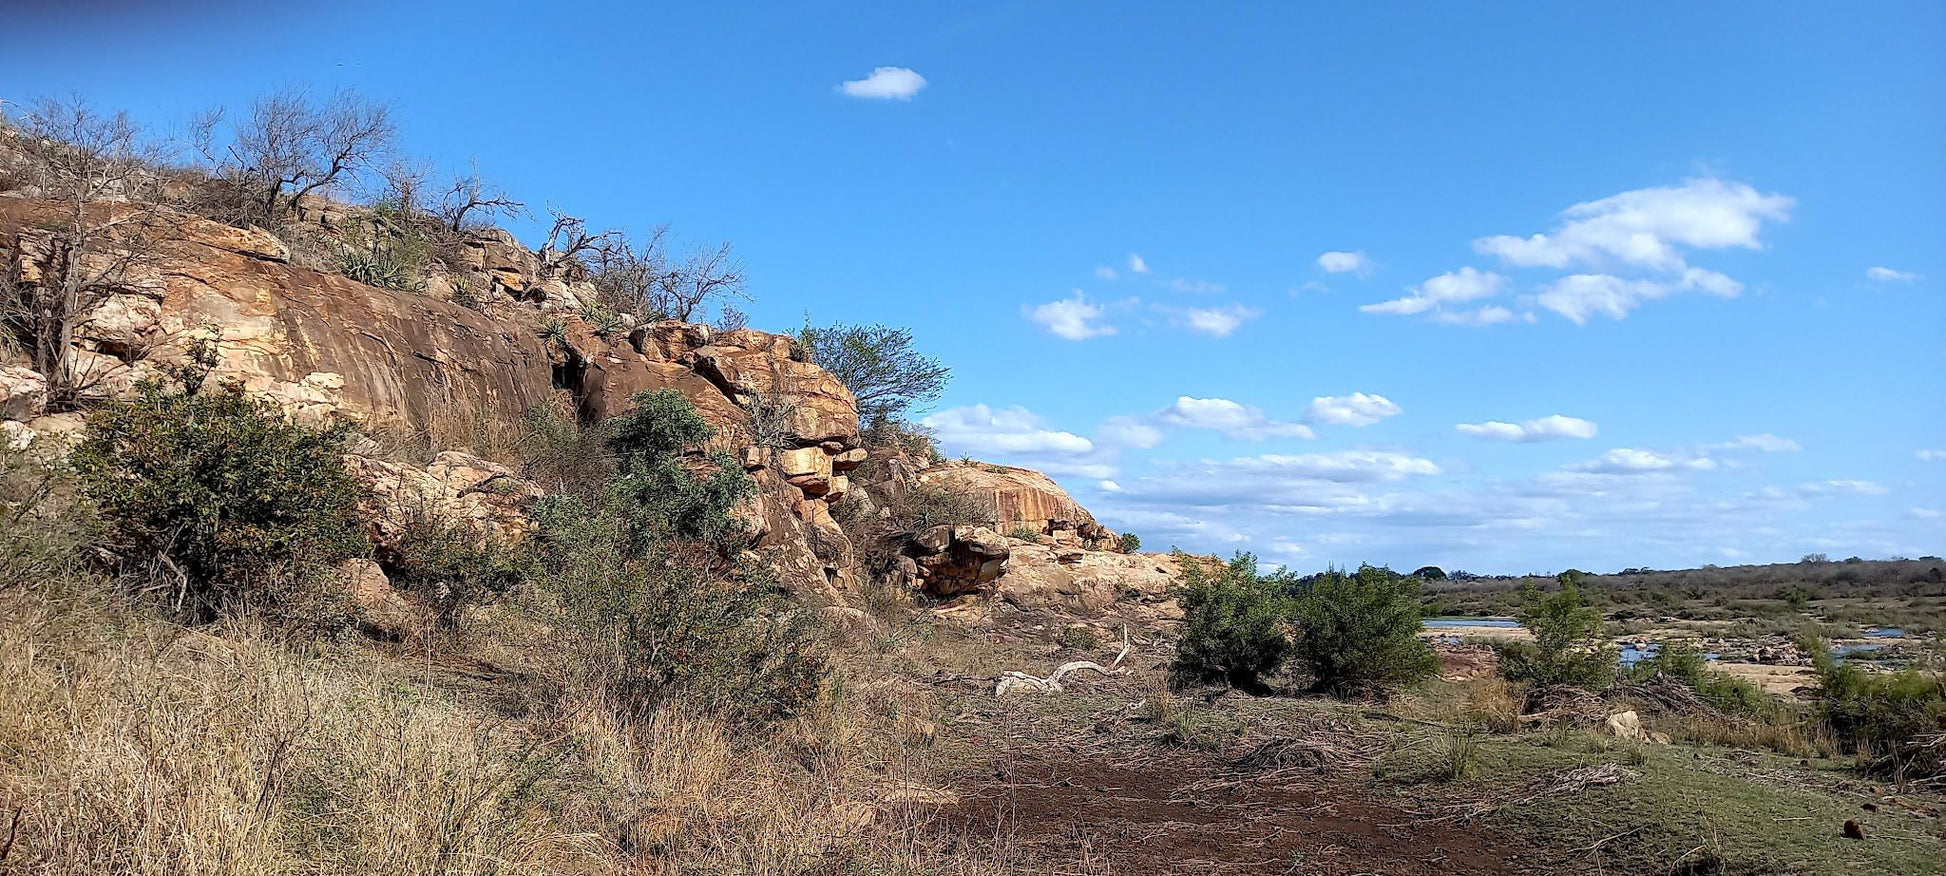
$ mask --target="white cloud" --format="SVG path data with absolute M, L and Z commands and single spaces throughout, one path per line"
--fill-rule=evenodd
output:
M 1355 392 L 1349 396 L 1335 397 L 1316 397 L 1306 408 L 1305 415 L 1310 421 L 1337 425 L 1368 426 L 1386 418 L 1400 414 L 1402 410 L 1397 404 L 1382 396 L 1360 392 Z
M 1562 213 L 1563 222 L 1552 231 L 1528 236 L 1496 235 L 1475 240 L 1474 248 L 1513 266 L 1566 268 L 1575 265 L 1605 266 L 1623 264 L 1660 270 L 1677 270 L 1686 266 L 1680 249 L 1762 248 L 1759 236 L 1764 223 L 1787 221 L 1795 200 L 1778 194 L 1764 195 L 1748 185 L 1714 178 L 1695 178 L 1678 185 L 1640 189 L 1572 206 Z
M 1633 474 L 1666 472 L 1682 470 L 1712 470 L 1718 467 L 1718 462 L 1707 457 L 1667 454 L 1654 451 L 1626 448 L 1617 448 L 1610 451 L 1598 459 L 1570 466 L 1569 471 L 1599 474 Z
M 1860 495 L 1886 495 L 1890 489 L 1873 481 L 1849 479 L 1829 479 L 1826 480 L 1806 482 L 1795 487 L 1798 493 L 1808 496 L 1819 496 L 1845 494 Z
M 1355 273 L 1360 276 L 1368 276 L 1374 266 L 1371 260 L 1363 251 L 1328 251 L 1318 256 L 1316 263 L 1321 269 L 1329 273 Z
M 1130 272 L 1134 274 L 1146 274 L 1150 272 L 1150 268 L 1146 261 L 1138 254 L 1131 253 L 1128 257 L 1127 262 L 1127 267 Z
M 1901 282 L 1911 282 L 1922 278 L 1920 274 L 1878 266 L 1873 266 L 1866 270 L 1865 275 L 1873 281 L 1882 283 Z
M 1118 277 L 1118 273 L 1113 267 L 1102 265 L 1095 268 L 1095 276 L 1100 279 L 1105 280 L 1113 280 Z
M 1221 284 L 1198 279 L 1176 278 L 1169 282 L 1169 287 L 1178 292 L 1205 294 L 1212 294 L 1224 292 L 1226 287 Z
M 1349 450 L 1335 452 L 1288 455 L 1268 454 L 1230 461 L 1240 471 L 1287 475 L 1338 482 L 1392 481 L 1412 476 L 1441 474 L 1442 469 L 1431 460 L 1388 451 Z
M 1518 423 L 1498 421 L 1456 424 L 1455 429 L 1464 434 L 1490 440 L 1517 442 L 1533 442 L 1566 439 L 1590 439 L 1598 433 L 1597 424 L 1588 420 L 1555 414 Z
M 1153 415 L 1154 421 L 1173 427 L 1215 430 L 1229 437 L 1250 440 L 1262 440 L 1270 438 L 1313 438 L 1316 434 L 1305 424 L 1272 420 L 1263 410 L 1223 398 L 1200 399 L 1181 395 L 1174 403 Z
M 909 100 L 928 84 L 925 78 L 911 69 L 893 66 L 883 66 L 877 68 L 865 78 L 843 82 L 837 88 L 845 95 L 856 98 Z
M 1915 452 L 1915 457 L 1920 460 L 1929 462 L 1934 461 L 1946 461 L 1946 450 L 1939 450 L 1923 449 Z
M 1071 298 L 1041 304 L 1032 308 L 1028 313 L 1030 319 L 1058 337 L 1070 340 L 1079 340 L 1116 333 L 1116 327 L 1100 321 L 1106 316 L 1106 310 L 1102 306 L 1088 302 L 1081 290 L 1076 290 Z
M 1794 452 L 1803 450 L 1797 441 L 1767 433 L 1763 434 L 1741 436 L 1732 441 L 1704 446 L 1704 450 L 1754 450 L 1767 453 L 1778 452 Z
M 996 409 L 983 403 L 940 411 L 924 418 L 921 424 L 932 430 L 940 442 L 962 453 L 1001 455 L 1045 453 L 1085 454 L 1096 449 L 1089 439 L 1069 432 L 1044 429 L 1040 418 L 1024 408 L 1018 406 Z
M 1238 304 L 1215 308 L 1188 308 L 1181 313 L 1181 322 L 1192 331 L 1212 337 L 1220 338 L 1227 337 L 1248 320 L 1261 315 L 1261 311 Z
M 1437 310 L 1446 304 L 1454 304 L 1499 295 L 1507 286 L 1506 277 L 1490 272 L 1482 272 L 1470 267 L 1463 267 L 1457 271 L 1441 274 L 1409 289 L 1409 296 L 1359 307 L 1362 312 L 1389 315 L 1414 315 Z
M 1164 436 L 1162 430 L 1155 426 L 1132 417 L 1113 417 L 1099 425 L 1096 431 L 1097 439 L 1102 443 L 1118 447 L 1151 448 L 1160 443 Z
M 1564 277 L 1545 287 L 1535 300 L 1539 305 L 1562 315 L 1578 324 L 1584 324 L 1593 316 L 1604 315 L 1617 320 L 1625 318 L 1630 311 L 1645 301 L 1660 299 L 1676 292 L 1696 290 L 1724 297 L 1734 297 L 1742 291 L 1743 285 L 1723 274 L 1696 268 L 1686 268 L 1675 282 L 1646 279 L 1628 279 L 1606 274 L 1575 274 Z
M 1518 314 L 1502 306 L 1492 305 L 1473 310 L 1447 311 L 1437 311 L 1430 317 L 1437 323 L 1470 326 L 1484 326 L 1513 321 L 1517 319 L 1534 322 L 1534 315 L 1530 312 Z

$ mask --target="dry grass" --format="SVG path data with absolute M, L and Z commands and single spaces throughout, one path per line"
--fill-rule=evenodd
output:
M 929 741 L 909 728 L 938 716 L 930 693 L 895 678 L 839 672 L 821 708 L 761 737 L 675 708 L 637 725 L 619 721 L 589 692 L 570 691 L 548 709 L 507 714 L 509 697 L 439 676 L 433 662 L 395 662 L 361 646 L 295 647 L 246 622 L 212 633 L 163 624 L 93 585 L 60 592 L 0 592 L 0 830 L 19 811 L 17 839 L 0 871 L 25 874 L 326 874 L 1000 872 L 997 862 L 939 853 L 925 828 L 938 801 Z

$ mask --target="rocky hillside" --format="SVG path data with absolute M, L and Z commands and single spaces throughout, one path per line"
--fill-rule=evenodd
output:
M 0 429 L 16 448 L 78 430 L 87 404 L 128 393 L 136 382 L 180 364 L 196 341 L 214 345 L 217 379 L 241 383 L 307 423 L 349 420 L 367 434 L 429 436 L 438 457 L 424 466 L 362 453 L 349 462 L 369 490 L 380 558 L 412 507 L 432 505 L 448 516 L 515 538 L 527 531 L 526 508 L 541 493 L 522 473 L 484 457 L 485 449 L 440 442 L 457 424 L 512 426 L 530 409 L 553 407 L 588 423 L 621 412 L 639 392 L 674 388 L 716 429 L 715 449 L 729 451 L 757 479 L 761 492 L 742 512 L 756 534 L 752 548 L 768 555 L 794 590 L 844 601 L 860 591 L 860 550 L 832 512 L 848 500 L 852 519 L 891 518 L 885 501 L 919 485 L 968 497 L 980 518 L 932 532 L 889 532 L 903 558 L 888 572 L 899 584 L 940 597 L 993 595 L 1022 608 L 1096 617 L 1121 602 L 1160 604 L 1173 574 L 1168 558 L 1123 556 L 1115 536 L 1044 474 L 975 462 L 934 464 L 891 452 L 868 490 L 850 477 L 873 451 L 861 445 L 857 403 L 843 383 L 813 364 L 791 336 L 601 313 L 588 307 L 596 293 L 574 261 L 542 256 L 496 228 L 470 232 L 419 289 L 404 290 L 357 282 L 335 271 L 314 269 L 285 241 L 354 236 L 371 215 L 356 209 L 322 203 L 280 236 L 191 217 L 142 216 L 144 249 L 108 271 L 71 337 L 79 397 L 64 405 L 48 397 L 48 380 L 19 358 L 0 369 Z M 67 268 L 60 246 L 61 205 L 22 197 L 0 197 L 0 269 L 16 290 L 56 281 Z M 102 203 L 92 218 L 106 222 L 126 207 Z

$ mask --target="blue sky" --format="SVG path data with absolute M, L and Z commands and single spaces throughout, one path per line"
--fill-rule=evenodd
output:
M 1137 531 L 1152 548 L 1247 549 L 1303 569 L 1365 561 L 1495 572 L 1790 560 L 1809 552 L 1882 556 L 1946 553 L 1946 52 L 1946 7 L 1938 4 L 1342 4 L 780 4 L 728 12 L 713 5 L 429 3 L 155 4 L 96 1 L 13 15 L 0 45 L 0 99 L 75 92 L 167 131 L 196 109 L 291 85 L 355 89 L 394 105 L 406 148 L 450 168 L 477 167 L 523 198 L 640 230 L 666 221 L 691 242 L 733 240 L 752 273 L 754 326 L 785 331 L 805 318 L 907 325 L 956 375 L 932 421 L 948 452 L 1048 469 L 1110 525 Z

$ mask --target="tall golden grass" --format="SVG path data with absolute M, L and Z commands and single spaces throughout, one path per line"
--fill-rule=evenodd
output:
M 888 676 L 840 669 L 819 709 L 759 736 L 682 708 L 669 708 L 642 722 L 623 721 L 601 704 L 600 692 L 565 689 L 543 699 L 498 689 L 532 667 L 511 667 L 499 682 L 440 671 L 438 660 L 389 657 L 365 646 L 293 642 L 246 620 L 193 630 L 167 623 L 85 581 L 0 592 L 0 832 L 15 821 L 0 871 L 11 874 L 238 874 L 924 873 L 1005 873 L 1005 862 L 942 852 L 927 828 L 938 769 L 922 735 L 900 731 L 937 715 L 929 693 Z M 530 652 L 531 642 L 499 642 L 493 655 Z

